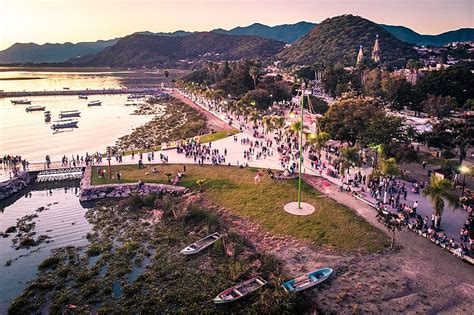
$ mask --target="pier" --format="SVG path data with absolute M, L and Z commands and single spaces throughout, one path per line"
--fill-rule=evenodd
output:
M 156 87 L 152 87 L 148 88 L 134 88 L 112 89 L 97 89 L 75 90 L 62 90 L 40 91 L 0 91 L 0 98 L 15 97 L 49 96 L 74 95 L 99 95 L 122 94 L 150 94 L 161 93 L 161 89 Z

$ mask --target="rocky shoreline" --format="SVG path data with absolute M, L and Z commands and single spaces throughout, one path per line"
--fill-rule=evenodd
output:
M 155 115 L 151 121 L 142 126 L 135 128 L 132 133 L 119 138 L 115 144 L 115 148 L 121 151 L 143 149 L 160 146 L 164 142 L 194 137 L 201 134 L 205 134 L 211 132 L 207 126 L 207 119 L 202 113 L 174 97 L 171 96 L 163 98 L 154 98 L 147 101 L 147 103 L 139 104 L 133 115 Z

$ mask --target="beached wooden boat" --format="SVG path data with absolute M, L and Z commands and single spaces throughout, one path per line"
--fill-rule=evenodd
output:
M 88 106 L 101 106 L 101 101 L 97 100 L 96 101 L 92 101 L 88 103 Z
M 252 293 L 260 288 L 266 284 L 267 284 L 267 281 L 260 277 L 255 277 L 230 288 L 225 290 L 213 299 L 214 303 L 219 304 L 231 302 L 238 300 Z
M 41 106 L 37 105 L 35 106 L 30 106 L 25 109 L 26 112 L 35 111 L 43 111 L 45 110 L 45 106 Z
M 59 115 L 60 118 L 77 117 L 81 116 L 80 115 L 80 112 L 77 110 L 70 110 L 68 111 L 61 111 Z
M 333 271 L 333 269 L 329 268 L 322 268 L 307 274 L 285 282 L 282 285 L 286 292 L 298 292 L 312 287 L 324 281 L 329 278 Z
M 217 232 L 214 233 L 209 235 L 204 238 L 199 240 L 183 249 L 181 252 L 183 254 L 188 255 L 197 253 L 203 250 L 211 245 L 219 239 L 221 238 L 221 235 Z
M 81 99 L 88 99 L 88 96 L 86 95 L 79 95 L 78 98 Z

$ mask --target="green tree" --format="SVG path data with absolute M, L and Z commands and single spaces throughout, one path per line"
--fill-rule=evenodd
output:
M 474 75 L 469 68 L 461 65 L 456 65 L 442 70 L 429 72 L 428 74 L 420 78 L 417 84 L 424 93 L 427 94 L 446 97 L 447 96 L 451 96 L 455 98 L 459 107 L 463 106 L 468 99 L 474 98 Z
M 313 147 L 315 150 L 317 154 L 318 158 L 322 157 L 321 156 L 321 151 L 324 146 L 326 143 L 330 138 L 329 134 L 327 132 L 321 131 L 316 131 L 318 132 L 308 134 L 307 137 L 306 144 Z
M 313 95 L 309 95 L 303 99 L 303 104 L 304 108 L 310 109 L 311 113 L 319 114 L 323 115 L 328 111 L 329 107 L 328 103 L 324 100 L 320 98 Z
M 432 204 L 434 208 L 435 216 L 435 226 L 439 227 L 441 223 L 441 219 L 444 209 L 446 200 L 451 207 L 456 208 L 458 204 L 458 197 L 451 192 L 452 184 L 449 180 L 443 179 L 435 175 L 430 178 L 430 183 L 426 188 L 422 190 L 422 195 L 431 199 Z
M 250 105 L 255 108 L 259 110 L 264 110 L 268 109 L 271 105 L 272 104 L 272 100 L 269 93 L 266 90 L 262 89 L 258 89 L 254 90 L 251 90 L 246 93 L 240 100 L 240 102 Z
M 465 120 L 445 120 L 440 122 L 434 126 L 432 131 L 424 134 L 420 137 L 427 142 L 429 146 L 437 148 L 441 150 L 452 150 L 457 149 L 459 152 L 459 162 L 461 163 L 466 157 L 466 152 L 470 146 L 474 145 L 474 119 L 467 119 Z
M 366 131 L 371 121 L 375 117 L 383 116 L 385 114 L 379 105 L 375 101 L 363 98 L 355 97 L 351 97 L 339 99 L 332 105 L 322 119 L 321 124 L 322 129 L 330 134 L 331 139 L 347 142 L 351 147 L 355 146 L 356 142 L 361 139 L 362 135 L 367 135 Z
M 450 112 L 456 109 L 456 100 L 452 97 L 449 96 L 445 97 L 439 96 L 429 95 L 427 99 L 425 99 L 421 104 L 424 112 L 431 115 L 436 117 L 439 119 L 450 116 Z
M 347 174 L 349 174 L 349 169 L 350 171 L 351 166 L 360 164 L 359 163 L 358 154 L 358 149 L 355 147 L 346 147 L 348 148 L 343 148 L 340 150 L 340 154 L 337 160 L 338 164 L 339 162 L 339 166 L 340 174 L 344 177 L 347 170 Z

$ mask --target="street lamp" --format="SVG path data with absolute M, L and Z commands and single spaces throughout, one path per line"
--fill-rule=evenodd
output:
M 461 165 L 459 168 L 460 173 L 463 174 L 463 178 L 462 191 L 461 198 L 464 197 L 465 185 L 466 185 L 465 181 L 466 173 L 468 173 L 470 172 L 470 168 L 464 165 Z

